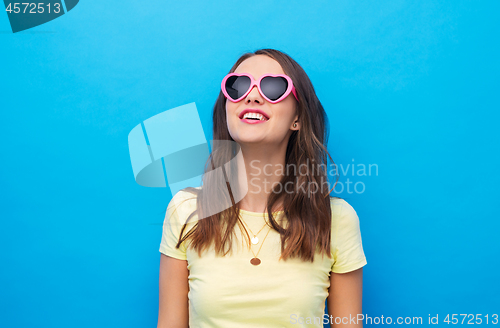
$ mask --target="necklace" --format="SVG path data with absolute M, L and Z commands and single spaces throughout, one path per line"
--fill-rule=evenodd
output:
M 259 238 L 257 236 L 265 227 L 267 224 L 267 223 L 261 228 L 257 234 L 254 234 L 248 225 L 244 220 L 242 220 L 245 225 L 250 231 L 254 237 L 252 238 L 251 239 L 251 243 L 255 245 L 258 244 L 259 240 Z
M 257 256 L 261 249 L 264 242 L 267 237 L 267 236 L 271 230 L 272 229 L 269 229 L 266 235 L 263 240 L 258 252 L 256 255 L 250 247 L 250 249 L 255 257 L 250 260 L 250 263 L 255 266 L 259 265 L 261 262 L 261 261 Z

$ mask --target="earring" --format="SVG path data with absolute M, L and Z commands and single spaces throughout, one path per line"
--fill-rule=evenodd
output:
M 297 127 L 297 123 L 294 123 L 293 126 L 295 129 Z

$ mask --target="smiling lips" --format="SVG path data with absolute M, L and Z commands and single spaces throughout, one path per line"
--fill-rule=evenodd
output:
M 243 110 L 239 115 L 240 120 L 246 123 L 251 124 L 263 123 L 268 121 L 269 119 L 268 115 L 263 111 L 258 109 L 252 109 L 248 108 L 248 109 Z

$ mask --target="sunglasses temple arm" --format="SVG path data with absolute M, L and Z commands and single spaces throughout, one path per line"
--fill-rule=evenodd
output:
M 292 87 L 292 92 L 298 102 L 298 96 L 297 96 L 295 87 Z

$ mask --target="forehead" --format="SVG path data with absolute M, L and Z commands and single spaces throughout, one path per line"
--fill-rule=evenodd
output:
M 265 74 L 285 74 L 280 64 L 275 60 L 268 56 L 264 55 L 255 55 L 245 60 L 236 68 L 235 73 L 248 73 L 252 75 L 256 79 Z

